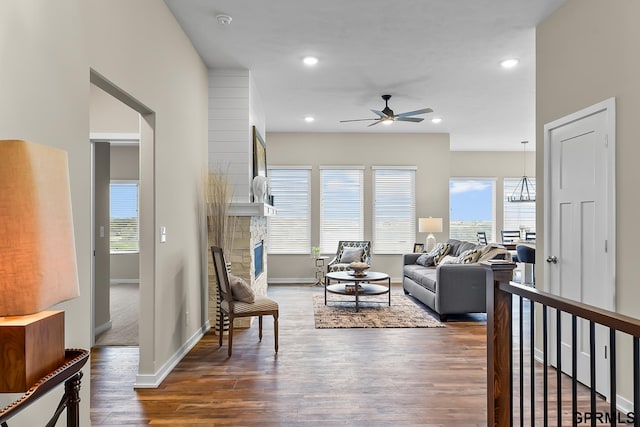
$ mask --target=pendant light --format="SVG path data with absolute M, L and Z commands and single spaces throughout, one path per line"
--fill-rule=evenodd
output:
M 523 175 L 516 187 L 510 196 L 506 197 L 508 202 L 535 202 L 535 185 L 526 175 L 526 145 L 529 141 L 522 141 L 521 144 L 523 144 Z

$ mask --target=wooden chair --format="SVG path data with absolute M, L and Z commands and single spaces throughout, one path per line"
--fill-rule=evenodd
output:
M 233 299 L 225 260 L 223 252 L 220 247 L 213 246 L 211 247 L 218 288 L 221 296 L 220 315 L 219 321 L 222 326 L 225 314 L 229 320 L 228 343 L 228 356 L 232 356 L 232 351 L 234 323 L 234 318 L 259 316 L 259 339 L 262 340 L 262 335 L 263 315 L 272 315 L 274 319 L 275 352 L 278 353 L 278 325 L 279 307 L 277 302 L 269 298 L 262 296 L 256 296 L 253 303 L 237 301 Z M 219 337 L 219 346 L 222 347 L 223 333 L 221 329 Z
M 487 237 L 486 236 L 486 232 L 482 231 L 478 231 L 480 232 L 477 232 L 477 240 L 479 244 L 483 245 L 487 245 L 488 243 Z

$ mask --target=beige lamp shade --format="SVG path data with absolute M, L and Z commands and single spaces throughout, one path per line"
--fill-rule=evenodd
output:
M 443 228 L 443 218 L 435 218 L 430 217 L 426 218 L 419 218 L 419 233 L 427 233 L 442 232 Z
M 0 140 L 0 317 L 33 314 L 60 302 L 79 296 L 79 291 L 67 157 L 67 152 L 51 147 L 19 140 Z

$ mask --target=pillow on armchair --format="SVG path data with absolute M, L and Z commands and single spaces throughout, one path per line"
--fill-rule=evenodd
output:
M 338 262 L 346 264 L 353 262 L 361 262 L 364 251 L 364 248 L 349 247 L 345 247 Z

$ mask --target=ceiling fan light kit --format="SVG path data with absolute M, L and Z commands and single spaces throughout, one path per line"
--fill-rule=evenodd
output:
M 385 102 L 385 108 L 381 111 L 372 109 L 370 110 L 379 117 L 363 119 L 341 120 L 340 123 L 359 121 L 375 121 L 367 127 L 373 126 L 382 122 L 387 125 L 395 121 L 420 122 L 425 118 L 411 117 L 416 115 L 425 114 L 433 112 L 432 108 L 426 108 L 422 109 L 398 114 L 394 114 L 393 110 L 389 109 L 388 102 L 391 97 L 392 96 L 387 94 L 382 96 L 382 98 Z

